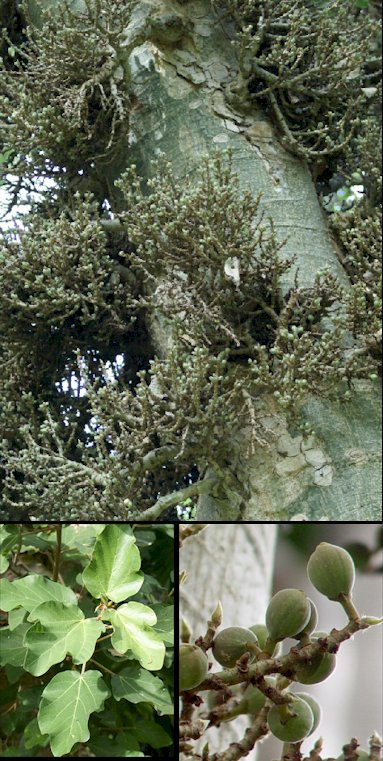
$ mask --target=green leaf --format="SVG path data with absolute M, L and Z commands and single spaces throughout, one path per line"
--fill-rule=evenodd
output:
M 30 749 L 36 746 L 42 747 L 46 747 L 49 741 L 49 736 L 41 733 L 38 725 L 37 718 L 33 718 L 26 726 L 23 733 L 24 744 L 26 749 Z
M 25 621 L 26 621 L 27 611 L 23 608 L 18 608 L 11 610 L 8 614 L 8 626 L 11 631 Z
M 109 695 L 109 691 L 105 684 L 99 671 L 87 671 L 82 674 L 76 671 L 68 671 L 55 675 L 43 691 L 38 716 L 38 724 L 42 734 L 49 734 L 52 753 L 55 757 L 67 754 L 76 742 L 86 742 L 90 736 L 88 724 L 90 714 L 103 708 L 104 702 Z
M 21 667 L 35 676 L 39 676 L 46 672 L 53 664 L 61 662 L 70 652 L 75 663 L 83 663 L 91 657 L 94 651 L 96 641 L 105 628 L 103 623 L 95 619 L 85 619 L 81 610 L 76 606 L 67 607 L 55 602 L 47 602 L 37 607 L 34 612 L 30 614 L 29 620 L 34 620 L 35 624 L 23 623 L 12 630 L 8 627 L 3 627 L 0 631 L 0 663 Z
M 158 724 L 150 720 L 143 720 L 136 723 L 133 731 L 134 735 L 140 742 L 144 742 L 150 745 L 154 748 L 158 748 L 171 745 L 173 744 L 173 738 Z
M 17 627 L 13 631 L 8 627 L 2 627 L 0 631 L 0 664 L 3 665 L 7 664 L 18 667 L 24 667 L 28 652 L 24 644 L 24 636 L 31 626 L 27 623 L 23 623 Z
M 0 550 L 2 554 L 6 554 L 11 551 L 13 547 L 17 544 L 19 536 L 19 532 L 16 526 L 9 524 L 11 525 L 0 524 Z
M 77 604 L 77 599 L 75 593 L 70 589 L 61 584 L 52 581 L 43 576 L 34 574 L 22 578 L 11 582 L 7 579 L 0 579 L 0 592 L 1 606 L 3 610 L 9 611 L 20 606 L 30 612 L 39 605 L 44 602 L 51 600 L 62 602 L 64 605 Z
M 24 644 L 29 650 L 24 664 L 27 671 L 37 676 L 43 674 L 54 664 L 63 661 L 68 653 L 72 655 L 74 663 L 78 664 L 88 661 L 94 652 L 96 641 L 105 628 L 104 624 L 94 618 L 85 618 L 83 613 L 78 606 L 66 606 L 56 602 L 47 602 L 39 606 L 28 616 L 28 620 L 38 622 L 27 631 L 24 640 Z
M 150 670 L 157 670 L 163 667 L 165 652 L 165 647 L 159 634 L 152 629 L 157 620 L 156 615 L 152 609 L 140 603 L 130 602 L 119 606 L 116 610 L 112 609 L 105 610 L 102 615 L 103 620 L 110 620 L 115 629 L 111 639 L 113 647 L 119 652 L 124 654 L 129 648 L 143 667 Z
M 174 605 L 166 605 L 159 603 L 152 603 L 151 606 L 157 617 L 157 622 L 154 628 L 160 634 L 161 638 L 166 645 L 171 647 L 174 646 Z
M 135 758 L 142 757 L 146 757 L 144 753 L 139 750 L 139 745 L 136 739 L 127 733 L 109 734 L 106 736 L 103 734 L 99 734 L 97 732 L 92 732 L 92 736 L 89 742 L 89 748 L 96 756 L 105 758 L 114 757 L 131 757 Z
M 155 676 L 146 670 L 136 666 L 128 666 L 111 679 L 112 692 L 117 701 L 125 699 L 133 703 L 148 702 L 152 704 L 160 715 L 174 713 L 174 706 L 170 694 L 160 678 Z
M 104 597 L 115 602 L 119 602 L 137 593 L 141 587 L 144 579 L 143 574 L 140 570 L 141 560 L 132 530 L 129 526 L 107 525 L 102 533 L 98 536 L 89 565 L 85 569 L 83 573 L 83 583 L 94 598 Z
M 6 163 L 11 155 L 12 155 L 12 150 L 8 149 L 10 150 L 6 150 L 0 153 L 0 164 Z
M 92 554 L 97 536 L 104 530 L 106 524 L 71 524 L 68 526 L 64 526 L 62 530 L 62 542 L 65 547 L 76 551 L 81 555 L 86 555 L 89 559 Z
M 9 566 L 9 560 L 8 558 L 13 548 L 18 542 L 19 533 L 17 527 L 12 525 L 6 526 L 4 524 L 0 524 L 0 573 L 5 573 Z

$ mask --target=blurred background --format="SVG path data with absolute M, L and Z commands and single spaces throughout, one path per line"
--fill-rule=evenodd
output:
M 320 736 L 324 740 L 322 757 L 338 758 L 344 744 L 354 737 L 358 739 L 362 748 L 368 749 L 368 739 L 374 730 L 382 735 L 383 702 L 382 697 L 383 649 L 382 626 L 374 626 L 341 644 L 335 670 L 327 680 L 315 685 L 297 685 L 294 691 L 310 692 L 322 706 L 322 719 L 318 728 L 302 746 L 302 750 L 307 756 Z M 339 604 L 330 601 L 315 590 L 307 577 L 306 564 L 309 556 L 320 541 L 325 541 L 345 547 L 352 553 L 358 570 L 352 596 L 359 613 L 382 617 L 383 590 L 382 573 L 382 526 L 378 524 L 322 524 L 289 524 L 279 526 L 275 566 L 274 588 L 273 593 L 283 588 L 292 587 L 303 589 L 317 606 L 319 615 L 318 630 L 330 631 L 332 627 L 341 628 L 347 623 L 346 615 Z M 257 746 L 258 750 L 257 761 L 269 761 L 281 758 L 282 742 L 269 738 Z M 287 652 L 295 641 L 285 640 L 283 652 Z

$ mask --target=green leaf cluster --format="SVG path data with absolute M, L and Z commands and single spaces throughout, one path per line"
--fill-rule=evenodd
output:
M 229 7 L 240 28 L 238 39 L 240 68 L 248 87 L 244 91 L 244 99 L 252 103 L 261 101 L 272 114 L 285 147 L 305 160 L 327 160 L 345 150 L 357 131 L 369 105 L 369 99 L 379 95 L 375 83 L 379 81 L 379 64 L 376 57 L 375 40 L 379 32 L 379 22 L 373 17 L 358 9 L 366 6 L 356 5 L 354 0 L 329 0 L 313 3 L 306 0 L 235 0 Z
M 62 526 L 60 544 L 56 538 L 57 528 L 37 524 L 28 531 L 20 524 L 0 527 L 1 557 L 8 560 L 10 577 L 0 578 L 0 601 L 7 620 L 0 630 L 0 664 L 4 666 L 6 687 L 2 701 L 4 707 L 11 699 L 17 709 L 15 716 L 0 715 L 0 728 L 5 741 L 6 756 L 16 747 L 25 755 L 39 755 L 38 751 L 49 743 L 53 756 L 76 754 L 85 746 L 96 755 L 103 755 L 102 748 L 109 741 L 112 755 L 144 756 L 149 747 L 159 748 L 171 746 L 173 640 L 173 608 L 171 604 L 173 539 L 170 527 L 136 528 L 126 524 L 78 524 Z M 17 578 L 13 570 L 34 569 L 42 551 L 47 560 L 42 573 L 32 572 Z M 151 591 L 149 595 L 142 591 L 148 577 Z M 52 579 L 52 566 L 59 580 Z M 122 725 L 124 732 L 114 728 Z M 115 736 L 110 744 L 111 730 Z

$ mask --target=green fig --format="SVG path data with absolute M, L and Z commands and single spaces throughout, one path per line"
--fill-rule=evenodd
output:
M 269 634 L 267 628 L 265 624 L 256 624 L 249 627 L 250 630 L 256 635 L 258 640 L 259 646 L 261 650 L 265 650 Z M 279 644 L 276 644 L 273 651 L 270 655 L 277 657 L 280 651 L 281 647 Z
M 180 645 L 179 656 L 179 686 L 180 692 L 192 689 L 201 684 L 206 677 L 208 672 L 208 660 L 206 655 L 201 648 L 193 644 L 184 643 Z
M 295 680 L 303 684 L 312 684 L 321 682 L 328 678 L 335 668 L 336 664 L 336 657 L 334 654 L 325 652 L 326 653 L 320 653 L 307 661 L 299 663 L 295 668 Z M 311 636 L 312 641 L 320 638 L 326 636 L 326 633 L 322 632 L 314 632 Z
M 311 735 L 317 728 L 320 722 L 321 718 L 321 708 L 317 701 L 308 693 L 303 692 L 293 693 L 298 697 L 299 697 L 307 703 L 310 707 L 313 713 L 314 719 L 314 723 L 311 730 L 309 734 Z
M 310 606 L 310 611 L 311 611 L 309 620 L 305 627 L 301 631 L 294 635 L 293 639 L 301 639 L 305 635 L 310 635 L 314 631 L 316 626 L 318 622 L 318 612 L 316 607 L 312 600 L 308 598 Z
M 246 652 L 250 652 L 250 662 L 254 660 L 255 655 L 250 651 L 248 646 L 252 644 L 258 645 L 258 641 L 256 636 L 253 632 L 246 628 L 237 626 L 233 626 L 224 629 L 218 633 L 213 642 L 212 650 L 214 657 L 223 667 L 228 668 L 234 667 L 238 659 Z
M 276 593 L 272 598 L 268 606 L 266 613 L 266 624 L 269 634 L 270 640 L 277 642 L 287 637 L 292 637 L 303 630 L 308 623 L 310 618 L 311 612 L 310 602 L 306 595 L 302 590 L 294 589 L 283 589 Z
M 354 563 L 349 553 L 341 547 L 324 542 L 322 542 L 317 547 L 309 559 L 307 566 L 308 577 L 316 589 L 331 600 L 338 600 L 341 594 L 349 595 L 353 587 L 355 578 L 355 570 Z
M 248 685 L 244 692 L 241 704 L 243 708 L 243 712 L 254 716 L 259 713 L 259 712 L 264 705 L 266 701 L 266 697 L 258 688 L 253 685 Z
M 309 735 L 312 729 L 314 722 L 313 712 L 307 702 L 296 696 L 292 696 L 292 703 L 281 705 L 273 705 L 269 711 L 267 720 L 271 732 L 276 737 L 284 742 L 299 742 Z

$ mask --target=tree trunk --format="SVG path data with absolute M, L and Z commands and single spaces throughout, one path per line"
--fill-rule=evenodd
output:
M 141 175 L 151 176 L 151 160 L 164 151 L 179 181 L 194 174 L 204 156 L 225 148 L 231 148 L 234 168 L 238 173 L 242 187 L 262 194 L 261 207 L 272 220 L 279 240 L 288 238 L 282 255 L 296 257 L 296 263 L 282 282 L 285 292 L 292 287 L 296 273 L 300 286 L 312 286 L 316 271 L 327 266 L 343 283 L 347 283 L 307 166 L 284 149 L 266 115 L 254 107 L 244 113 L 240 94 L 241 82 L 238 64 L 228 31 L 212 11 L 208 0 L 176 3 L 165 0 L 160 3 L 138 2 L 126 32 L 126 46 L 131 78 L 129 85 L 135 93 L 138 106 L 132 111 L 129 142 L 106 172 L 110 184 L 133 161 Z M 308 441 L 287 428 L 286 422 L 277 410 L 272 394 L 263 397 L 249 413 L 249 417 L 256 415 L 263 426 L 266 446 L 254 445 L 252 424 L 241 430 L 233 430 L 230 443 L 230 463 L 221 463 L 241 488 L 237 491 L 223 487 L 221 475 L 210 468 L 205 475 L 216 477 L 217 487 L 199 497 L 197 520 L 212 521 L 283 520 L 303 512 L 310 520 L 379 520 L 381 512 L 379 452 L 380 396 L 371 382 L 355 382 L 352 400 L 346 405 L 309 396 L 301 411 L 302 418 L 311 424 L 317 434 Z M 157 311 L 151 318 L 151 331 L 157 354 L 164 355 L 171 330 Z M 200 472 L 207 469 L 202 452 L 199 464 Z M 225 98 L 229 86 L 231 96 Z
M 188 623 L 192 631 L 192 640 L 205 633 L 207 621 L 219 600 L 223 604 L 223 627 L 237 625 L 245 627 L 264 622 L 265 611 L 270 597 L 273 572 L 273 564 L 276 535 L 276 527 L 272 525 L 256 524 L 243 526 L 226 524 L 209 525 L 196 536 L 186 540 L 180 551 L 180 570 L 185 570 L 187 574 L 186 580 L 180 590 L 180 614 Z M 243 733 L 246 722 L 242 717 L 233 722 L 221 725 L 219 729 L 210 731 L 208 738 L 202 739 L 201 748 L 208 739 L 210 751 L 223 751 L 229 743 L 239 739 Z
M 241 114 L 223 98 L 223 87 L 238 74 L 238 65 L 229 40 L 205 0 L 198 0 L 178 9 L 190 25 L 181 45 L 173 48 L 157 42 L 144 44 L 132 52 L 131 59 L 134 81 L 140 107 L 132 118 L 132 128 L 137 141 L 133 148 L 134 158 L 144 176 L 151 172 L 149 161 L 162 150 L 171 162 L 175 175 L 181 180 L 195 171 L 204 155 L 229 146 L 232 151 L 234 168 L 239 174 L 243 186 L 264 194 L 261 203 L 267 215 L 272 216 L 279 239 L 288 238 L 283 254 L 296 256 L 296 264 L 284 284 L 286 291 L 291 287 L 297 270 L 300 286 L 312 285 L 316 271 L 327 266 L 344 283 L 347 279 L 339 261 L 307 166 L 289 153 L 280 145 L 272 125 L 260 111 Z M 248 454 L 251 429 L 233 432 L 231 470 L 249 496 L 244 500 L 232 493 L 208 494 L 200 497 L 196 519 L 205 521 L 286 519 L 301 512 L 314 521 L 326 516 L 330 520 L 379 520 L 381 502 L 379 453 L 380 431 L 380 396 L 370 382 L 356 382 L 352 402 L 346 405 L 310 397 L 302 410 L 303 418 L 311 423 L 318 436 L 304 445 L 302 437 L 289 433 L 285 422 L 276 411 L 272 396 L 259 402 L 257 413 L 263 420 L 270 449 L 258 446 L 249 458 Z M 165 340 L 158 331 L 160 344 Z

